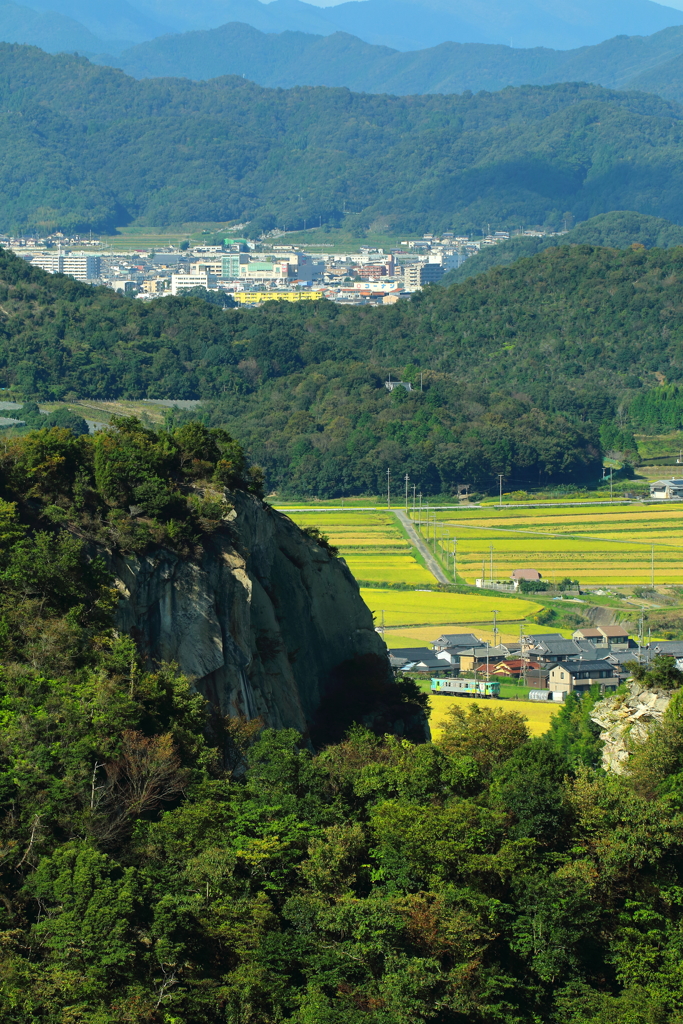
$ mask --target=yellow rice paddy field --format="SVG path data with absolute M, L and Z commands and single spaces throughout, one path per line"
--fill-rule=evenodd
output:
M 568 576 L 586 585 L 651 584 L 653 552 L 655 584 L 683 584 L 683 507 L 634 505 L 630 506 L 526 509 L 488 508 L 437 512 L 437 546 L 440 551 L 452 551 L 454 538 L 457 543 L 457 569 L 459 577 L 470 584 L 483 573 L 489 578 L 492 550 L 494 579 L 507 579 L 514 568 L 537 568 L 546 580 L 556 581 Z
M 541 703 L 537 704 L 526 701 L 516 701 L 508 700 L 504 702 L 495 702 L 495 706 L 501 706 L 508 710 L 518 711 L 526 719 L 529 730 L 532 736 L 539 736 L 549 730 L 552 717 L 560 708 L 560 704 Z M 449 697 L 439 696 L 430 698 L 431 713 L 430 720 L 430 728 L 433 738 L 437 739 L 447 718 L 449 708 L 458 705 L 467 708 L 472 707 L 472 699 L 465 697 Z
M 316 525 L 339 550 L 355 577 L 359 580 L 370 583 L 404 583 L 417 586 L 434 584 L 434 576 L 415 559 L 411 544 L 402 534 L 395 516 L 390 512 L 372 510 L 357 512 L 318 511 L 288 514 L 301 526 Z
M 381 622 L 383 611 L 385 626 L 432 625 L 450 625 L 459 626 L 463 624 L 492 623 L 494 608 L 499 622 L 522 622 L 542 607 L 533 601 L 509 598 L 499 594 L 454 594 L 437 592 L 401 591 L 362 588 L 361 593 L 366 603 L 374 613 L 376 623 Z

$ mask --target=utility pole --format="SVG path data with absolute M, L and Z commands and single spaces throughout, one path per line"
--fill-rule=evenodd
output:
M 524 685 L 526 685 L 526 661 L 524 648 L 523 643 L 523 627 L 524 626 L 520 625 L 520 635 L 519 639 L 520 647 L 521 673 Z
M 387 508 L 391 508 L 390 501 L 390 470 L 391 469 L 387 468 Z
M 497 636 L 498 632 L 497 623 L 497 610 L 493 610 L 493 625 L 494 643 L 494 647 L 497 646 Z
M 418 527 L 418 531 L 421 530 L 422 514 L 422 492 L 419 492 L 419 514 Z
M 452 566 L 453 576 L 454 582 L 457 582 L 456 562 L 457 548 L 457 540 L 454 536 L 453 540 L 452 559 Z
M 502 488 L 503 474 L 499 474 L 499 507 L 503 508 L 502 507 Z
M 405 475 L 405 509 L 406 515 L 408 512 L 408 490 L 409 476 L 407 472 Z
M 413 521 L 415 517 L 416 505 L 416 486 L 417 485 L 413 484 L 413 494 L 412 511 L 412 515 Z

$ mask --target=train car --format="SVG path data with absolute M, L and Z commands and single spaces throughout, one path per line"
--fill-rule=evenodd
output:
M 431 692 L 436 695 L 465 696 L 479 698 L 498 698 L 500 694 L 500 682 L 496 680 L 483 680 L 451 678 L 431 678 Z

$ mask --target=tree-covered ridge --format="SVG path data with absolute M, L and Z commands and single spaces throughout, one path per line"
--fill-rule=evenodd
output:
M 8 254 L 0 253 L 0 385 L 20 387 L 26 398 L 201 398 L 213 403 L 202 415 L 211 426 L 227 428 L 267 472 L 268 485 L 322 495 L 379 491 L 387 467 L 402 477 L 406 471 L 425 494 L 446 491 L 461 483 L 484 488 L 503 473 L 509 485 L 596 479 L 600 472 L 599 428 L 627 410 L 635 396 L 683 379 L 681 304 L 683 248 L 621 251 L 579 245 L 558 247 L 450 288 L 432 287 L 392 307 L 346 309 L 325 301 L 301 304 L 269 303 L 254 309 L 223 310 L 195 298 L 166 298 L 145 304 L 34 269 Z M 418 385 L 422 371 L 425 391 L 389 393 L 383 385 L 389 373 Z
M 251 222 L 250 231 L 277 226 L 301 227 L 318 219 L 359 229 L 376 221 L 409 230 L 449 228 L 478 231 L 485 222 L 510 225 L 548 223 L 560 226 L 567 210 L 578 220 L 617 207 L 682 220 L 683 126 L 680 107 L 652 95 L 614 92 L 585 84 L 529 86 L 478 95 L 379 96 L 326 88 L 264 89 L 234 75 L 203 82 L 164 78 L 135 81 L 115 69 L 91 65 L 82 57 L 46 54 L 34 48 L 0 44 L 0 144 L 5 155 L 0 167 L 4 229 L 111 227 L 133 221 L 150 224 L 235 220 Z
M 447 273 L 439 283 L 443 286 L 459 283 L 499 266 L 508 266 L 520 258 L 533 256 L 546 249 L 562 245 L 585 244 L 604 247 L 625 248 L 638 243 L 648 248 L 668 248 L 683 245 L 683 228 L 664 219 L 627 211 L 613 211 L 593 217 L 562 234 L 538 237 L 528 236 L 514 237 L 497 245 L 485 247 L 458 268 Z

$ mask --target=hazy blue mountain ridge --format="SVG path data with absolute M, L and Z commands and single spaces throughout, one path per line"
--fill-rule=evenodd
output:
M 31 8 L 10 2 L 2 2 L 0 6 L 0 40 L 11 43 L 30 44 L 38 46 L 50 53 L 55 53 L 63 51 L 98 52 L 104 48 L 105 43 L 82 24 L 68 16 L 50 11 L 37 11 Z M 120 43 L 122 47 L 129 46 L 132 40 L 128 36 L 128 41 Z
M 619 34 L 648 36 L 667 27 L 683 24 L 683 11 L 645 0 L 573 0 L 570 6 L 560 0 L 459 0 L 457 6 L 450 0 L 353 0 L 325 9 L 299 0 L 275 0 L 267 5 L 256 0 L 209 0 L 199 5 L 177 0 L 93 0 L 29 0 L 28 7 L 40 11 L 53 11 L 79 22 L 100 39 L 116 42 L 125 38 L 138 43 L 164 34 L 215 28 L 233 21 L 249 24 L 264 32 L 298 31 L 326 36 L 342 30 L 367 42 L 407 52 L 436 46 L 445 42 L 504 44 L 518 48 L 543 47 L 564 50 L 595 44 Z
M 483 44 L 444 43 L 427 50 L 405 52 L 373 46 L 343 32 L 325 36 L 290 32 L 265 34 L 246 24 L 232 23 L 210 31 L 199 31 L 152 40 L 127 50 L 116 59 L 97 59 L 118 67 L 135 78 L 177 76 L 200 80 L 227 74 L 243 75 L 263 86 L 287 88 L 298 85 L 344 86 L 357 91 L 385 92 L 397 95 L 490 91 L 527 84 L 550 84 L 565 81 L 587 81 L 613 88 L 642 88 L 646 91 L 660 92 L 639 84 L 638 76 L 655 75 L 658 68 L 683 54 L 683 26 L 672 27 L 648 37 L 616 37 L 598 45 L 570 51 L 558 51 L 542 48 L 522 50 Z M 676 75 L 664 78 L 668 89 L 675 89 Z
M 42 12 L 55 12 L 77 21 L 102 40 L 109 41 L 127 40 L 137 42 L 174 30 L 174 25 L 166 19 L 155 19 L 140 9 L 136 0 L 99 0 L 95 3 L 90 0 L 28 0 L 27 7 Z
M 648 35 L 670 26 L 683 23 L 683 12 L 644 0 L 575 0 L 570 6 L 556 0 L 459 0 L 457 7 L 449 0 L 422 0 L 418 3 L 401 0 L 352 0 L 323 11 L 336 28 L 356 35 L 368 42 L 392 46 L 403 51 L 435 46 L 444 41 L 498 43 L 527 48 L 539 46 L 566 49 L 598 43 L 617 34 Z M 296 0 L 275 0 L 271 7 L 296 5 L 297 10 L 307 6 Z

